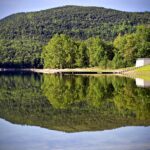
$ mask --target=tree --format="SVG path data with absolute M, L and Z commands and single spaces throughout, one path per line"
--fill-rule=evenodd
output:
M 67 67 L 71 68 L 74 67 L 75 57 L 75 51 L 76 47 L 72 39 L 71 39 L 67 36 L 63 34 L 60 35 L 56 34 L 52 39 L 51 38 L 47 45 L 43 48 L 42 57 L 44 60 L 44 67 L 49 68 L 47 67 L 54 68 L 63 68 Z
M 131 34 L 127 34 L 123 36 L 118 35 L 118 36 L 114 41 L 114 46 L 116 50 L 115 51 L 115 56 L 113 62 L 114 60 L 115 67 L 125 67 L 134 65 L 137 58 L 140 57 L 150 57 L 150 27 L 148 26 L 138 26 L 136 32 Z
M 83 41 L 78 44 L 79 46 L 76 52 L 76 66 L 81 67 L 88 67 L 89 65 L 89 58 L 87 53 L 87 49 L 86 45 L 84 41 Z
M 86 43 L 88 51 L 89 60 L 89 64 L 91 67 L 95 66 L 99 66 L 100 62 L 102 61 L 105 54 L 105 50 L 104 43 L 100 38 L 96 37 L 96 38 L 93 37 L 88 39 L 87 38 Z
M 137 57 L 150 57 L 150 26 L 139 26 L 137 27 L 136 36 L 138 50 Z

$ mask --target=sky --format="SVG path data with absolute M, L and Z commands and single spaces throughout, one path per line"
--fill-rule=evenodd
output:
M 72 5 L 89 6 L 93 6 L 109 8 L 125 11 L 135 12 L 144 11 L 150 11 L 150 0 L 0 0 L 0 19 L 1 19 L 9 15 L 20 12 L 24 12 L 37 11 L 52 8 L 67 5 Z

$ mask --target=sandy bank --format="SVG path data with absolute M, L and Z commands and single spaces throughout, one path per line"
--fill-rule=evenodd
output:
M 86 72 L 87 75 L 89 73 L 87 72 L 92 73 L 92 72 L 95 73 L 93 72 L 98 73 L 106 73 L 104 72 L 109 73 L 113 73 L 111 74 L 115 73 L 119 73 L 121 71 L 119 70 L 103 70 L 99 68 L 80 68 L 68 69 L 70 68 L 62 69 L 43 69 L 29 68 L 23 69 L 19 68 L 21 69 L 9 68 L 0 68 L 0 71 L 28 71 L 40 73 L 49 74 L 61 73 L 66 72 L 74 72 L 72 73 L 77 72 L 82 72 L 80 73 L 84 72 L 82 73 Z

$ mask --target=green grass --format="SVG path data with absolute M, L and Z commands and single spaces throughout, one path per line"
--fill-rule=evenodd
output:
M 140 73 L 146 72 L 150 72 L 150 65 L 145 65 L 147 66 L 144 66 L 135 70 L 137 72 L 142 72 Z
M 147 81 L 150 81 L 150 65 L 146 65 L 146 66 L 141 67 L 134 70 L 128 72 L 127 74 L 130 75 L 135 78 L 141 78 Z
M 150 81 L 150 76 L 146 75 L 138 75 L 138 77 L 143 79 L 147 81 Z

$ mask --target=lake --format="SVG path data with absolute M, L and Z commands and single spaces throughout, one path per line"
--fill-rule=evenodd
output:
M 50 75 L 48 74 L 44 75 L 35 73 L 23 72 L 1 72 L 0 77 L 0 150 L 56 150 L 126 150 L 150 150 L 150 87 L 139 86 L 140 80 L 136 80 L 128 78 L 109 75 L 90 76 L 76 75 Z

